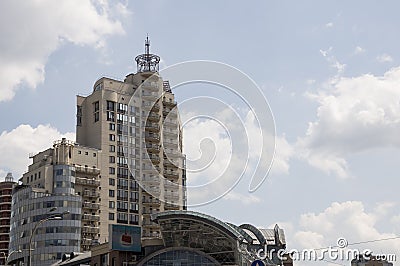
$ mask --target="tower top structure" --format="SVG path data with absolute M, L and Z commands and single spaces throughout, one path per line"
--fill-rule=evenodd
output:
M 137 64 L 137 72 L 158 72 L 159 68 L 160 56 L 156 55 L 150 53 L 150 41 L 147 35 L 145 42 L 145 53 L 137 56 L 135 60 Z
M 12 173 L 7 173 L 7 176 L 5 178 L 5 182 L 14 182 L 13 176 Z

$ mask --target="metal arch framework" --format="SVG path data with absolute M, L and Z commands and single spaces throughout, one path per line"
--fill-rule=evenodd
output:
M 235 225 L 230 223 L 226 223 L 230 226 L 239 232 L 244 238 L 247 242 L 249 244 L 253 244 L 253 239 L 248 233 L 238 226 Z
M 191 211 L 169 211 L 153 214 L 152 214 L 151 218 L 154 222 L 158 222 L 163 220 L 172 219 L 178 217 L 181 219 L 190 219 L 194 221 L 201 221 L 211 225 L 219 229 L 223 232 L 231 237 L 236 240 L 243 241 L 244 237 L 238 230 L 230 224 L 225 223 L 211 216 L 204 214 Z
M 261 246 L 264 246 L 267 242 L 266 238 L 265 237 L 260 230 L 259 230 L 254 226 L 250 224 L 243 224 L 239 226 L 239 228 L 246 229 L 252 232 L 257 238 L 260 243 Z
M 162 237 L 165 247 L 184 247 L 199 250 L 212 257 L 222 265 L 232 265 L 241 260 L 241 256 L 239 252 L 239 247 L 240 243 L 244 243 L 244 237 L 241 233 L 231 226 L 213 217 L 199 213 L 190 211 L 169 211 L 167 212 L 153 214 L 151 218 L 160 225 Z
M 142 261 L 138 263 L 138 266 L 142 266 L 146 265 L 146 263 L 157 256 L 162 255 L 160 254 L 166 253 L 172 251 L 186 251 L 195 253 L 200 256 L 204 257 L 212 262 L 215 266 L 219 266 L 221 265 L 216 259 L 209 255 L 199 250 L 186 247 L 168 247 L 170 248 L 165 248 L 153 253 Z

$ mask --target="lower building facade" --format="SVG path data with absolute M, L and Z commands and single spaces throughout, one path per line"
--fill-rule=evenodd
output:
M 8 173 L 3 182 L 0 182 L 0 265 L 5 265 L 9 252 L 8 253 L 9 243 L 10 220 L 11 214 L 12 192 L 13 187 L 16 183 L 14 182 L 12 174 Z
M 12 200 L 12 213 L 10 231 L 10 240 L 8 265 L 29 265 L 30 259 L 33 266 L 43 266 L 50 265 L 62 258 L 63 254 L 71 252 L 80 252 L 82 198 L 77 195 L 53 195 L 46 193 L 43 189 L 33 188 L 29 186 L 21 185 L 15 187 Z M 28 256 L 31 255 L 31 260 Z
M 161 234 L 159 238 L 137 237 L 133 226 L 129 226 L 115 237 L 110 235 L 109 242 L 92 247 L 90 255 L 90 266 L 97 266 L 107 265 L 112 266 L 122 265 L 131 266 L 154 266 L 158 265 L 169 266 L 186 265 L 213 266 L 228 265 L 247 266 L 258 260 L 264 265 L 292 266 L 292 262 L 278 256 L 279 252 L 286 248 L 286 242 L 283 230 L 276 226 L 272 229 L 261 229 L 249 224 L 244 224 L 239 226 L 223 222 L 211 216 L 191 211 L 168 211 L 151 215 L 151 220 L 159 226 Z M 84 261 L 89 264 L 87 259 L 90 254 L 83 254 L 73 259 L 66 258 L 52 265 L 66 265 L 75 266 Z M 259 255 L 259 249 L 268 250 L 260 260 Z

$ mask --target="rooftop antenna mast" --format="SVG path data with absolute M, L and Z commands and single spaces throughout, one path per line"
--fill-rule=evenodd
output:
M 135 60 L 137 63 L 137 72 L 158 72 L 159 68 L 160 57 L 156 55 L 152 54 L 150 54 L 150 41 L 148 35 L 147 36 L 145 42 L 145 53 L 137 56 Z

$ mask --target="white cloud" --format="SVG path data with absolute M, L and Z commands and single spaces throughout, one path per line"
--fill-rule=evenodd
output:
M 297 230 L 294 234 L 285 234 L 289 244 L 288 250 L 294 248 L 300 250 L 312 248 L 314 249 L 323 248 L 330 246 L 336 246 L 338 238 L 345 238 L 349 244 L 391 238 L 395 237 L 395 234 L 380 231 L 377 225 L 379 221 L 391 220 L 386 214 L 376 210 L 376 208 L 370 212 L 366 211 L 363 203 L 356 201 L 341 202 L 343 203 L 334 202 L 327 208 L 319 213 L 308 213 L 301 215 L 298 224 L 293 227 Z M 379 241 L 354 245 L 350 245 L 348 248 L 361 250 L 370 249 L 376 254 L 396 254 L 398 259 L 400 255 L 400 239 Z M 334 261 L 340 264 L 348 265 L 349 261 Z M 391 204 L 383 203 L 381 207 L 386 208 Z M 302 262 L 301 265 L 308 265 L 312 263 Z M 393 216 L 394 221 L 398 220 Z
M 274 160 L 271 169 L 271 174 L 289 174 L 290 165 L 289 164 L 290 159 L 294 156 L 295 153 L 294 148 L 286 139 L 285 135 L 281 135 L 283 136 L 277 136 L 275 139 L 276 143 L 276 147 Z
M 243 194 L 233 191 L 231 191 L 222 198 L 226 200 L 237 201 L 241 203 L 246 205 L 260 203 L 262 200 L 258 197 L 253 194 L 249 193 Z
M 357 46 L 354 51 L 354 54 L 358 55 L 359 54 L 365 53 L 367 51 L 365 49 L 359 46 Z
M 326 26 L 324 27 L 328 28 L 332 28 L 334 26 L 333 22 L 330 22 L 324 25 Z
M 274 150 L 272 144 L 263 142 L 263 134 L 267 134 L 266 130 L 261 130 L 253 113 L 247 110 L 246 111 L 240 110 L 240 116 L 236 111 L 230 107 L 226 107 L 219 111 L 215 112 L 212 119 L 208 118 L 193 119 L 194 113 L 185 113 L 181 108 L 181 117 L 184 124 L 184 149 L 187 159 L 187 169 L 188 191 L 190 201 L 189 204 L 199 201 L 211 200 L 213 197 L 221 196 L 231 188 L 239 181 L 249 182 L 257 169 L 261 169 L 261 173 L 267 173 L 271 162 L 265 161 L 259 161 L 262 152 L 270 152 Z M 271 169 L 272 173 L 277 174 L 287 174 L 289 170 L 289 160 L 293 153 L 291 145 L 286 141 L 285 136 L 275 138 L 277 147 L 275 160 Z M 242 194 L 235 193 L 226 195 L 224 199 L 234 200 L 238 200 L 242 197 L 247 198 L 247 201 L 252 202 L 259 200 L 253 195 L 247 191 Z M 208 189 L 204 187 L 200 190 L 196 186 L 210 182 L 213 181 L 212 188 Z M 185 121 L 191 121 L 186 124 Z
M 377 61 L 382 63 L 391 62 L 393 61 L 393 58 L 389 55 L 385 53 L 380 55 L 379 55 L 376 57 Z
M 306 82 L 307 85 L 311 85 L 315 84 L 316 80 L 314 79 L 310 79 L 306 80 Z
M 0 1 L 0 31 L 2 38 L 0 45 L 0 85 L 0 101 L 6 101 L 12 99 L 18 86 L 24 84 L 33 88 L 45 80 L 45 67 L 48 57 L 65 41 L 78 45 L 87 45 L 99 48 L 104 48 L 106 36 L 124 33 L 121 23 L 112 16 L 124 11 L 123 6 L 119 6 L 117 11 L 111 12 L 107 1 L 94 2 L 87 0 L 67 0 L 53 1 L 49 0 L 35 1 L 10 1 Z
M 4 178 L 6 172 L 12 172 L 15 180 L 19 179 L 23 173 L 27 171 L 28 166 L 31 162 L 29 158 L 30 153 L 38 152 L 46 149 L 52 147 L 53 141 L 58 140 L 64 137 L 71 140 L 75 140 L 75 133 L 67 133 L 63 134 L 49 125 L 40 125 L 34 128 L 29 125 L 21 125 L 9 132 L 3 131 L 0 136 L 0 150 L 3 151 L 0 155 L 0 178 Z
M 333 54 L 332 56 L 333 47 L 329 47 L 328 50 L 322 50 L 321 48 L 320 52 L 323 57 L 326 58 L 327 62 L 329 63 L 331 67 L 335 68 L 337 71 L 336 77 L 338 77 L 344 72 L 346 65 L 339 62 Z
M 341 177 L 350 177 L 347 164 L 346 157 L 350 155 L 372 149 L 389 147 L 400 148 L 400 141 L 398 137 L 400 130 L 400 82 L 400 68 L 393 68 L 382 76 L 376 76 L 369 74 L 351 78 L 339 78 L 333 81 L 328 89 L 315 94 L 309 94 L 310 99 L 318 102 L 317 119 L 310 123 L 305 137 L 299 139 L 296 146 L 302 157 L 307 159 L 310 164 L 328 173 L 334 173 Z

